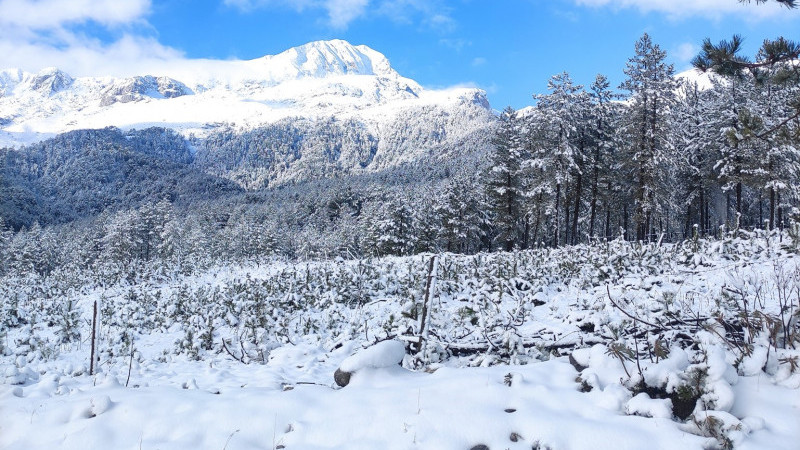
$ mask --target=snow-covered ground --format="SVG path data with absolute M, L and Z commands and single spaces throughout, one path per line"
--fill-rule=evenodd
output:
M 430 255 L 376 260 L 273 264 L 218 268 L 178 279 L 149 279 L 115 288 L 90 286 L 71 291 L 74 308 L 53 308 L 41 305 L 22 280 L 3 280 L 19 284 L 14 313 L 22 320 L 4 329 L 0 373 L 0 449 L 202 448 L 223 449 L 265 448 L 608 449 L 677 448 L 797 449 L 800 442 L 800 378 L 797 321 L 800 304 L 800 268 L 796 242 L 755 234 L 745 239 L 691 242 L 674 246 L 640 245 L 617 241 L 599 246 L 472 256 L 437 255 L 425 331 L 420 322 Z M 99 366 L 94 376 L 88 373 L 91 304 L 100 299 Z M 70 341 L 60 318 L 76 312 L 79 337 Z M 352 374 L 344 388 L 333 382 L 337 368 Z M 12 301 L 5 297 L 2 312 L 10 315 Z M 415 345 L 419 335 L 425 336 L 420 352 Z
M 491 448 L 517 448 L 586 449 L 683 449 L 713 447 L 717 440 L 690 432 L 693 426 L 673 421 L 665 400 L 652 400 L 643 393 L 635 397 L 617 381 L 625 375 L 612 359 L 597 364 L 609 379 L 609 383 L 586 394 L 579 389 L 576 369 L 563 357 L 524 366 L 495 366 L 487 368 L 440 368 L 432 373 L 410 371 L 400 367 L 366 368 L 356 373 L 347 387 L 334 389 L 332 375 L 339 361 L 349 354 L 349 345 L 330 352 L 317 343 L 299 343 L 274 350 L 267 365 L 244 365 L 222 357 L 200 362 L 179 361 L 135 363 L 128 382 L 127 367 L 120 365 L 94 377 L 72 375 L 70 363 L 37 376 L 22 385 L 0 385 L 0 447 L 10 449 L 207 448 L 224 449 L 303 448 L 469 449 L 481 443 Z M 764 374 L 740 378 L 734 388 L 731 413 L 716 412 L 725 427 L 733 428 L 736 448 L 767 449 L 796 449 L 800 438 L 800 392 L 797 379 L 790 383 L 775 383 L 772 377 Z

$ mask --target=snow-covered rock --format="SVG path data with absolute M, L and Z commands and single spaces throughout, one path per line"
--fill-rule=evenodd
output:
M 53 94 L 68 88 L 74 81 L 72 77 L 66 73 L 56 68 L 48 68 L 40 72 L 31 80 L 30 85 L 31 89 L 47 95 Z
M 146 99 L 147 97 L 159 99 L 175 98 L 192 93 L 183 83 L 168 77 L 137 76 L 117 81 L 110 86 L 104 91 L 100 102 L 101 106 L 110 106 L 117 102 L 124 103 Z
M 378 343 L 355 354 L 345 359 L 340 365 L 334 375 L 334 379 L 338 385 L 343 387 L 349 384 L 352 374 L 364 369 L 377 369 L 399 365 L 402 361 L 405 355 L 405 346 L 403 342 L 396 340 L 387 340 Z

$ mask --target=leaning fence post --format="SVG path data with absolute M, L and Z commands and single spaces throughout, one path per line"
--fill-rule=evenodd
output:
M 95 300 L 93 306 L 92 326 L 91 341 L 91 350 L 89 374 L 90 376 L 94 375 L 95 351 L 96 334 L 97 318 L 97 300 Z

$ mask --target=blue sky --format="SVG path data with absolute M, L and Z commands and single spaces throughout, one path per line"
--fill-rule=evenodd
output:
M 717 42 L 739 32 L 745 37 L 748 54 L 753 54 L 764 39 L 781 36 L 800 40 L 800 12 L 779 7 L 774 1 L 766 5 L 743 5 L 734 0 L 243 0 L 0 0 L 0 56 L 0 67 L 16 67 L 33 71 L 49 66 L 58 66 L 76 75 L 117 75 L 156 71 L 159 64 L 197 58 L 226 59 L 253 59 L 314 40 L 338 38 L 369 46 L 385 54 L 398 72 L 430 88 L 470 84 L 487 90 L 492 105 L 499 110 L 506 105 L 521 107 L 530 104 L 534 93 L 545 91 L 548 77 L 566 69 L 578 83 L 590 84 L 597 72 L 606 74 L 615 86 L 622 81 L 625 62 L 632 54 L 635 40 L 647 31 L 668 53 L 677 70 L 684 70 L 706 36 Z

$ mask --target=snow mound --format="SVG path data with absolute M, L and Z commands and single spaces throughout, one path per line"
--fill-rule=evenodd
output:
M 637 415 L 647 417 L 671 419 L 672 415 L 672 403 L 670 399 L 652 399 L 645 393 L 639 393 L 628 401 L 626 405 L 626 413 L 630 415 Z
M 395 340 L 389 340 L 380 342 L 345 359 L 340 366 L 340 370 L 351 373 L 356 372 L 365 368 L 381 368 L 393 366 L 401 363 L 405 355 L 405 347 L 402 341 Z

